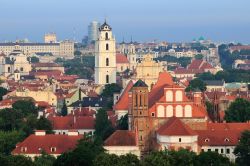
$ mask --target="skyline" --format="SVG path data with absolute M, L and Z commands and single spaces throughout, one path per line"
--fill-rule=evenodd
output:
M 39 42 L 43 41 L 43 34 L 50 32 L 55 32 L 60 40 L 65 39 L 74 39 L 74 36 L 78 42 L 87 34 L 87 27 L 91 21 L 95 20 L 103 23 L 105 18 L 112 27 L 117 41 L 122 41 L 124 36 L 125 41 L 130 41 L 131 35 L 135 41 L 151 41 L 155 39 L 173 42 L 181 42 L 192 41 L 192 39 L 202 36 L 213 41 L 250 43 L 249 33 L 250 25 L 250 13 L 247 8 L 250 4 L 247 0 L 238 0 L 237 2 L 232 0 L 222 0 L 218 1 L 214 0 L 200 2 L 199 0 L 190 0 L 185 2 L 181 0 L 173 1 L 166 0 L 148 1 L 138 0 L 134 2 L 131 0 L 121 0 L 118 2 L 114 0 L 101 1 L 95 0 L 88 2 L 83 2 L 80 0 L 75 0 L 72 2 L 66 0 L 56 1 L 52 1 L 47 0 L 39 1 L 26 0 L 22 1 L 14 0 L 4 0 L 0 2 L 1 27 L 0 36 L 0 41 L 12 41 L 16 39 L 21 39 L 28 38 L 30 41 Z M 12 10 L 18 10 L 17 13 Z

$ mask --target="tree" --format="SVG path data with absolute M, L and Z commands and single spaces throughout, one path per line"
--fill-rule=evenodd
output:
M 16 110 L 20 110 L 24 115 L 27 115 L 32 114 L 37 115 L 38 111 L 37 113 L 37 108 L 34 103 L 33 101 L 29 100 L 20 100 L 16 101 L 16 102 L 12 104 L 12 108 Z
M 118 84 L 112 83 L 113 84 L 109 84 L 105 85 L 105 88 L 101 94 L 101 96 L 106 98 L 107 100 L 106 108 L 112 108 L 113 104 L 113 94 L 116 93 L 120 93 L 121 89 L 122 89 Z
M 11 151 L 15 148 L 16 144 L 23 139 L 23 137 L 21 133 L 17 131 L 6 132 L 0 131 L 0 154 L 9 155 L 10 155 Z
M 97 112 L 96 116 L 95 125 L 95 133 L 96 137 L 100 137 L 103 141 L 104 140 L 110 136 L 114 131 L 114 128 L 113 128 L 111 123 L 109 119 L 108 120 L 108 116 L 107 113 L 105 109 L 99 109 Z
M 36 165 L 32 162 L 31 158 L 20 155 L 15 155 L 7 157 L 9 158 L 9 160 L 10 166 L 34 166 Z
M 45 153 L 43 150 L 42 155 L 35 157 L 34 162 L 36 166 L 53 166 L 54 163 L 56 159 L 54 159 L 56 158 L 50 155 L 46 154 L 46 151 Z
M 117 128 L 120 130 L 128 130 L 128 114 L 127 114 L 123 116 L 118 120 L 118 124 Z
M 8 90 L 2 87 L 0 87 L 0 101 L 1 101 L 3 96 L 7 94 L 8 91 L 6 91 Z
M 171 157 L 173 156 L 168 155 L 168 151 L 160 151 L 158 152 L 151 152 L 149 155 L 145 156 L 145 158 L 141 161 L 141 165 L 144 166 L 172 166 L 174 161 L 175 160 Z
M 203 59 L 203 55 L 201 54 L 197 54 L 196 56 L 195 54 L 195 59 L 199 59 L 197 60 Z
M 187 92 L 192 91 L 196 91 L 194 90 L 198 89 L 202 91 L 205 91 L 206 89 L 206 84 L 201 80 L 197 78 L 196 78 L 192 80 L 191 80 L 189 85 L 186 89 Z
M 113 165 L 120 166 L 138 166 L 139 164 L 139 160 L 136 155 L 130 154 L 129 154 L 118 156 L 114 154 L 113 154 L 102 153 L 96 157 L 94 161 L 94 166 L 109 166 Z
M 169 155 L 172 156 L 173 160 L 173 165 L 184 166 L 193 165 L 195 157 L 196 157 L 196 154 L 193 152 L 191 152 L 185 149 L 182 149 L 178 151 L 171 151 L 170 150 Z
M 235 154 L 237 158 L 236 159 L 236 163 L 241 166 L 249 166 L 250 164 L 250 131 L 248 130 L 246 131 L 244 131 L 241 136 L 240 140 L 234 151 L 234 155 Z
M 195 165 L 200 166 L 209 166 L 213 165 L 220 166 L 227 166 L 232 165 L 232 162 L 231 164 L 228 158 L 221 155 L 216 152 L 213 152 L 209 151 L 207 152 L 201 152 L 195 159 Z
M 31 63 L 39 63 L 39 58 L 34 56 L 33 55 L 30 59 Z
M 66 116 L 68 113 L 67 106 L 65 100 L 64 101 L 63 106 L 61 110 L 61 114 L 62 116 Z
M 92 166 L 93 164 L 94 159 L 100 154 L 104 152 L 102 145 L 95 142 L 82 139 L 83 140 L 80 140 L 77 146 L 73 151 L 65 153 L 57 158 L 54 164 L 54 166 L 72 166 L 70 165 L 79 166 Z
M 225 114 L 225 120 L 228 122 L 245 122 L 249 120 L 250 120 L 250 102 L 247 100 L 242 98 L 238 98 L 233 102 L 231 103 L 229 107 L 226 111 Z
M 8 131 L 17 130 L 21 128 L 22 118 L 24 117 L 22 113 L 18 110 L 15 110 L 7 108 L 0 111 L 0 129 L 4 131 Z
M 44 117 L 39 117 L 41 118 L 37 120 L 36 125 L 36 129 L 39 130 L 44 130 L 47 131 L 45 132 L 49 134 L 53 133 L 53 128 L 51 123 L 48 119 Z

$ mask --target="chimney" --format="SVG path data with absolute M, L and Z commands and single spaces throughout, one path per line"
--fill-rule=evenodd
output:
M 38 136 L 45 136 L 46 134 L 45 130 L 35 130 L 35 135 Z

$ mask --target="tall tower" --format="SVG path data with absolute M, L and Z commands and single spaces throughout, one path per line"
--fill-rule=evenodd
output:
M 142 155 L 149 151 L 149 137 L 150 131 L 148 111 L 148 87 L 142 80 L 138 80 L 134 85 L 132 89 L 132 102 L 131 107 L 129 113 L 129 120 L 130 124 L 129 128 L 137 133 L 137 141 L 139 146 L 142 153 Z
M 129 61 L 129 66 L 130 70 L 135 70 L 136 66 L 136 59 L 135 46 L 133 42 L 131 41 L 128 46 L 128 52 L 127 56 Z
M 97 21 L 93 21 L 89 24 L 88 29 L 88 42 L 89 44 L 96 41 L 98 37 L 98 31 L 100 30 L 98 30 L 100 26 L 100 25 Z
M 100 26 L 99 31 L 99 35 L 97 40 L 95 43 L 95 83 L 101 85 L 116 83 L 116 52 L 115 39 L 112 34 L 112 29 L 105 21 L 103 25 Z

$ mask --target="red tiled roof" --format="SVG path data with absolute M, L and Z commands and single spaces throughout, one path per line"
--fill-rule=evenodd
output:
M 38 136 L 34 134 L 33 134 L 28 137 L 22 142 L 17 144 L 15 149 L 12 152 L 12 154 L 40 154 L 43 149 L 47 154 L 61 154 L 65 152 L 75 148 L 78 141 L 79 140 L 83 137 L 82 135 L 74 136 L 62 135 L 58 135 L 50 134 L 42 136 Z M 22 152 L 21 148 L 27 148 L 26 152 Z M 54 147 L 57 149 L 53 152 L 51 150 L 51 148 Z
M 196 59 L 192 60 L 191 65 L 190 63 L 187 67 L 187 69 L 195 70 L 200 69 L 200 70 L 209 69 L 213 68 L 209 63 L 203 60 L 199 60 Z
M 242 46 L 231 46 L 230 49 L 234 51 L 237 50 L 250 50 L 250 45 L 244 45 Z
M 201 146 L 233 146 L 237 145 L 240 138 L 241 134 L 242 131 L 238 130 L 217 130 L 213 131 L 209 130 L 198 130 L 195 132 L 197 132 L 199 136 L 198 137 L 198 144 Z
M 126 87 L 123 92 L 118 101 L 114 106 L 113 109 L 116 110 L 128 110 L 129 104 L 129 92 L 133 86 L 134 85 L 133 81 L 129 81 L 128 85 Z
M 208 123 L 207 125 L 207 129 L 212 131 L 217 130 L 242 130 L 240 131 L 246 130 L 250 130 L 250 123 Z
M 95 119 L 93 117 L 87 116 L 73 116 L 67 115 L 69 116 L 61 117 L 62 116 L 50 117 L 49 120 L 51 121 L 53 128 L 53 130 L 61 130 L 78 129 L 94 129 L 95 123 Z
M 136 136 L 135 132 L 126 130 L 116 130 L 109 138 L 105 140 L 104 145 L 105 146 L 134 146 L 138 145 L 136 143 Z
M 129 63 L 129 62 L 127 58 L 124 54 L 117 53 L 116 56 L 116 63 Z
M 182 123 L 180 119 L 176 117 L 173 117 L 171 118 L 163 125 L 158 129 L 157 133 L 161 135 L 174 136 L 183 136 L 190 135 L 188 136 L 197 135 L 197 133 L 190 128 L 190 127 L 186 125 L 183 122 Z
M 60 76 L 62 75 L 62 72 L 59 70 L 38 70 L 36 71 L 32 71 L 31 70 L 30 75 L 39 76 L 45 76 L 49 77 Z

